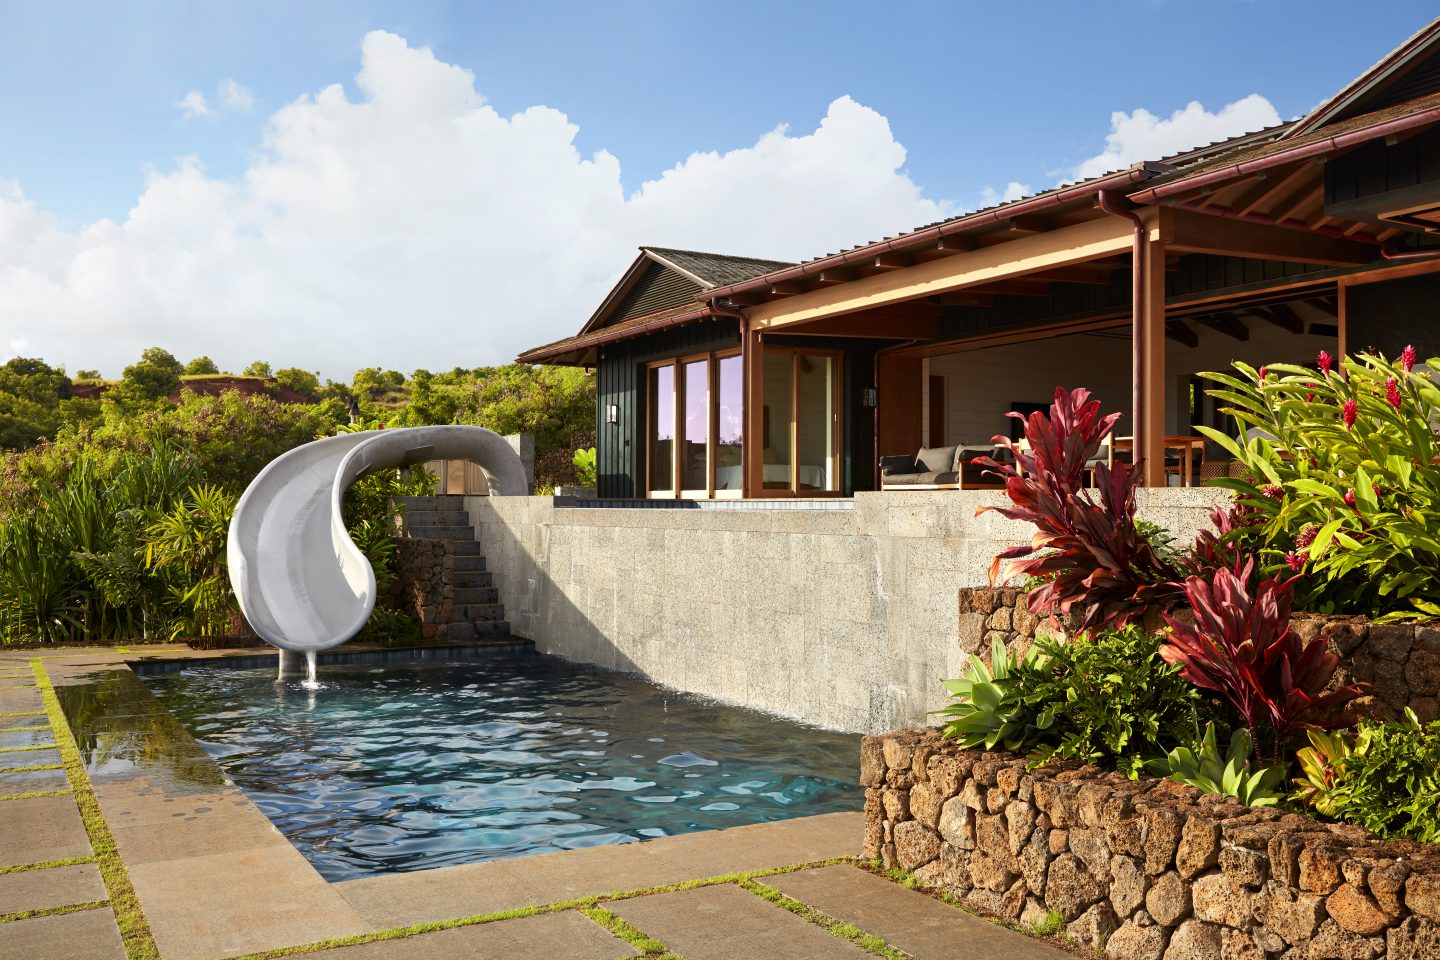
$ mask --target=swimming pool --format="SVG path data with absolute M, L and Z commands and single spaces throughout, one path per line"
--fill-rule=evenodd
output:
M 856 785 L 859 737 L 818 729 L 663 689 L 636 678 L 528 653 L 467 661 L 342 664 L 322 667 L 319 691 L 302 690 L 297 679 L 276 683 L 272 670 L 202 664 L 144 678 L 155 696 L 329 881 L 649 838 L 859 808 L 864 795 Z

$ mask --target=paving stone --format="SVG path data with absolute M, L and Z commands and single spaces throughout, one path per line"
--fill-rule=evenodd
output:
M 193 803 L 185 814 L 176 817 L 173 810 L 163 819 L 111 826 L 121 858 L 130 865 L 271 847 L 292 847 L 290 843 L 261 811 L 247 800 L 243 805 L 225 805 L 216 817 L 217 808 L 205 802 Z
M 108 908 L 100 908 L 80 912 L 11 922 L 4 925 L 0 946 L 0 959 L 12 960 L 125 960 L 126 954 L 114 915 Z
M 471 960 L 608 960 L 638 955 L 632 947 L 576 911 L 560 912 L 458 928 L 394 940 L 322 951 L 308 956 L 333 960 L 451 960 L 462 957 Z
M 39 750 L 17 750 L 0 748 L 0 768 L 13 767 L 26 767 L 57 764 L 61 762 L 61 758 L 58 748 Z
M 758 879 L 763 883 L 834 918 L 847 921 L 921 960 L 946 960 L 955 956 L 956 944 L 965 944 L 969 955 L 994 960 L 1066 960 L 1068 955 L 1052 947 L 982 919 L 923 894 L 851 866 L 841 865 Z
M 7 732 L 0 732 L 0 750 L 12 750 L 18 747 L 38 746 L 54 743 L 54 737 L 49 725 L 44 725 L 25 730 L 11 730 Z
M 0 866 L 9 866 L 92 855 L 92 851 L 74 799 L 69 795 L 3 801 L 0 811 Z
M 367 932 L 372 929 L 293 847 L 284 846 L 130 865 L 129 874 L 164 960 L 207 960 Z
M 731 884 L 642 897 L 608 904 L 608 908 L 648 936 L 660 940 L 666 947 L 689 960 L 812 960 L 816 958 L 868 958 L 870 954 L 787 911 Z
M 334 884 L 334 888 L 363 919 L 378 929 L 475 916 L 566 899 L 562 896 L 540 896 L 512 869 L 513 865 L 546 857 L 529 857 L 357 879 Z M 569 854 L 545 855 L 564 858 Z
M 12 795 L 40 791 L 63 789 L 68 787 L 68 779 L 63 769 L 42 769 L 38 770 L 22 770 L 0 773 L 0 796 Z M 38 750 L 35 754 L 44 754 Z
M 97 866 L 93 864 L 79 864 L 67 866 L 31 870 L 8 874 L 0 874 L 0 915 L 103 900 L 108 896 Z

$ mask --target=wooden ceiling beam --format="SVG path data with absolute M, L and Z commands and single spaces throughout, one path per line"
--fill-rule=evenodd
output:
M 862 314 L 852 314 L 799 325 L 786 330 L 786 335 L 801 335 L 893 340 L 900 339 L 932 340 L 938 338 L 940 321 L 938 317 L 891 316 L 869 316 Z
M 1028 214 L 1009 218 L 1007 225 L 1009 231 L 1028 235 L 1048 232 L 1053 226 L 1048 218 L 1032 214 Z
M 813 277 L 812 282 L 817 287 L 824 287 L 849 282 L 857 278 L 857 274 L 852 270 L 840 267 L 824 269 Z
M 812 288 L 801 278 L 775 282 L 769 289 L 772 296 L 791 296 L 807 292 Z
M 857 266 L 857 272 L 863 276 L 872 276 L 900 269 L 914 265 L 915 261 L 907 254 L 895 253 L 884 253 L 868 259 Z
M 1226 313 L 1212 315 L 1194 318 L 1194 322 L 1206 326 L 1238 341 L 1249 341 L 1249 330 L 1245 323 L 1233 314 Z
M 1307 185 L 1275 205 L 1273 218 L 1278 222 L 1282 222 L 1292 219 L 1318 202 L 1323 205 L 1323 192 L 1324 186 L 1323 179 L 1318 179 L 1313 184 Z
M 1182 251 L 1275 260 L 1285 260 L 1335 266 L 1367 265 L 1379 257 L 1375 246 L 1353 240 L 1321 236 L 1259 223 L 1209 216 L 1197 212 L 1167 208 L 1163 212 L 1168 215 L 1170 248 Z
M 1312 164 L 1302 161 L 1284 175 L 1274 180 L 1264 181 L 1232 208 L 1235 213 L 1243 215 L 1257 211 L 1267 198 L 1283 195 L 1306 178 L 1316 175 L 1316 169 Z
M 1068 282 L 1104 286 L 1110 286 L 1113 271 L 1111 267 L 1083 265 L 1075 265 L 1041 272 L 1034 275 L 1035 278 L 1056 282 Z
M 977 292 L 1005 295 L 1041 297 L 1049 296 L 1049 284 L 1041 280 L 1028 278 L 992 282 L 976 288 Z
M 733 305 L 737 307 L 747 307 L 754 306 L 767 301 L 770 297 L 757 291 L 748 291 L 732 294 L 728 298 Z
M 932 243 L 910 251 L 911 256 L 917 261 L 922 262 L 939 259 L 974 250 L 979 246 L 974 238 L 967 235 L 953 235 L 938 239 Z
M 1319 297 L 1306 301 L 1311 307 L 1333 319 L 1338 319 L 1338 303 L 1336 299 L 1332 297 Z
M 1175 319 L 1166 321 L 1166 337 L 1191 348 L 1196 348 L 1199 344 L 1199 336 L 1184 320 Z
M 1275 325 L 1293 334 L 1300 334 L 1304 332 L 1305 326 L 1304 320 L 1299 315 L 1291 306 L 1285 303 L 1277 303 L 1264 307 L 1259 307 L 1246 311 L 1250 314 Z
M 955 292 L 936 295 L 930 298 L 931 302 L 943 306 L 989 307 L 993 305 L 994 299 L 994 294 L 966 291 Z

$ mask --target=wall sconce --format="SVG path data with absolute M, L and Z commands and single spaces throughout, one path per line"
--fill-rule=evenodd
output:
M 866 408 L 876 408 L 878 405 L 878 392 L 876 388 L 871 387 L 862 389 L 862 406 Z
M 610 424 L 618 424 L 618 404 L 607 404 L 606 415 L 606 422 Z

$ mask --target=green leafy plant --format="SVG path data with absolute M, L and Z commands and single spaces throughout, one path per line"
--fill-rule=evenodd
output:
M 1194 746 L 1178 746 L 1163 757 L 1150 760 L 1145 765 L 1148 772 L 1186 784 L 1206 792 L 1232 797 L 1249 806 L 1272 806 L 1284 798 L 1285 767 L 1251 765 L 1252 744 L 1249 732 L 1242 728 L 1235 731 L 1223 756 L 1219 753 L 1214 725 L 1207 723 L 1204 734 Z
M 1327 816 L 1335 816 L 1336 812 L 1331 793 L 1338 781 L 1342 761 L 1353 754 L 1350 745 L 1342 734 L 1314 729 L 1306 730 L 1310 746 L 1297 751 L 1297 759 L 1302 773 L 1294 781 L 1296 789 L 1291 798 Z
M 586 487 L 594 487 L 596 483 L 596 448 L 590 447 L 574 451 L 572 461 L 576 469 L 576 481 L 579 486 Z
M 171 575 L 169 580 L 172 612 L 171 637 L 186 635 L 210 636 L 226 633 L 237 605 L 228 581 L 226 551 L 229 523 L 238 499 L 234 494 L 209 484 L 200 484 L 190 488 L 183 500 L 149 527 L 146 534 L 146 561 L 151 568 Z
M 1432 378 L 1440 359 L 1417 370 L 1415 350 L 1407 347 L 1397 363 L 1373 354 L 1344 359 L 1340 373 L 1324 353 L 1317 361 L 1320 370 L 1278 363 L 1259 370 L 1237 362 L 1234 374 L 1204 374 L 1218 385 L 1208 393 L 1220 400 L 1241 429 L 1257 434 L 1246 442 L 1208 427 L 1197 428 L 1241 462 L 1249 476 L 1212 481 L 1235 491 L 1239 502 L 1256 517 L 1252 545 L 1266 573 L 1305 572 L 1297 599 L 1303 610 L 1363 612 L 1385 620 L 1440 615 L 1440 441 L 1434 427 L 1440 420 L 1440 387 Z
M 973 657 L 963 678 L 945 682 L 956 702 L 937 713 L 951 718 L 944 732 L 964 745 L 1027 751 L 1036 764 L 1059 758 L 1109 764 L 1131 775 L 1139 771 L 1145 757 L 1160 752 L 1161 744 L 1198 736 L 1199 693 L 1160 657 L 1157 641 L 1136 627 L 1093 635 L 1082 635 L 1068 643 L 1040 639 L 1024 657 L 1017 657 L 997 642 L 992 644 L 989 668 Z
M 1361 720 L 1351 743 L 1312 739 L 1311 753 L 1302 752 L 1302 776 L 1296 796 L 1321 813 L 1365 827 L 1384 838 L 1440 842 L 1440 721 L 1422 725 L 1413 711 L 1407 709 L 1404 721 Z

